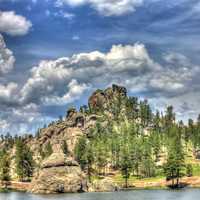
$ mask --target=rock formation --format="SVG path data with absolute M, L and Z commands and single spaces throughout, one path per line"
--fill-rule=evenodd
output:
M 98 179 L 93 181 L 93 183 L 89 185 L 89 187 L 88 191 L 91 192 L 111 192 L 118 191 L 119 189 L 118 185 L 114 183 L 112 179 L 110 178 L 104 178 L 102 179 Z
M 50 157 L 43 161 L 42 165 L 41 170 L 39 170 L 35 176 L 32 182 L 32 185 L 31 192 L 36 193 L 48 194 L 51 193 L 71 193 L 85 191 L 87 190 L 86 183 L 86 178 L 80 167 L 78 163 L 72 159 L 66 158 L 65 158 L 64 154 L 58 153 L 53 153 Z
M 127 95 L 127 91 L 125 87 L 118 86 L 116 85 L 112 85 L 112 87 L 110 87 L 103 91 L 104 90 L 96 90 L 89 99 L 89 102 L 88 102 L 90 109 L 98 111 L 101 110 L 101 111 L 106 110 L 108 110 L 110 108 L 111 104 L 113 104 L 117 97 L 118 98 L 125 98 Z

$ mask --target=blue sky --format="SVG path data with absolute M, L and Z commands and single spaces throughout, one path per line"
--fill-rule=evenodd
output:
M 0 104 L 0 122 L 1 132 L 33 132 L 45 123 L 57 119 L 59 115 L 64 115 L 67 107 L 74 105 L 78 106 L 87 103 L 88 95 L 97 88 L 104 88 L 114 83 L 126 86 L 130 94 L 143 98 L 148 98 L 153 108 L 163 109 L 170 104 L 175 106 L 178 113 L 178 119 L 196 118 L 200 111 L 198 103 L 200 99 L 199 81 L 200 69 L 200 2 L 196 0 L 114 0 L 4 0 L 0 0 Z

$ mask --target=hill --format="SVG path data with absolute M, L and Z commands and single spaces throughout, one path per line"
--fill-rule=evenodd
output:
M 126 88 L 117 85 L 113 85 L 105 90 L 98 90 L 93 93 L 88 101 L 88 106 L 82 106 L 78 112 L 74 107 L 67 110 L 66 117 L 50 124 L 46 127 L 39 130 L 35 136 L 28 135 L 21 137 L 2 136 L 0 144 L 1 149 L 0 158 L 0 177 L 6 187 L 9 185 L 8 181 L 32 181 L 28 186 L 28 190 L 35 193 L 50 193 L 67 192 L 90 191 L 108 191 L 130 186 L 145 185 L 147 181 L 158 183 L 162 186 L 164 177 L 168 180 L 167 184 L 177 188 L 181 185 L 180 178 L 195 175 L 199 175 L 200 169 L 199 161 L 200 129 L 200 120 L 194 122 L 190 119 L 187 125 L 176 121 L 176 117 L 172 106 L 167 107 L 164 114 L 158 111 L 153 113 L 147 100 L 141 101 L 135 97 L 128 97 Z

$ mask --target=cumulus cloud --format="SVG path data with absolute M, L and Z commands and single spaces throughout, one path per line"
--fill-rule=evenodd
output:
M 71 80 L 67 87 L 68 89 L 68 90 L 64 95 L 60 97 L 51 95 L 52 96 L 44 97 L 44 103 L 47 105 L 66 105 L 66 103 L 70 103 L 75 101 L 75 100 L 79 99 L 82 94 L 88 89 L 89 89 L 89 86 L 83 83 L 84 84 L 79 84 L 77 81 L 77 80 L 72 79 L 74 80 Z
M 0 122 L 1 132 L 3 133 L 7 133 L 8 131 L 12 134 L 23 134 L 32 132 L 34 133 L 39 127 L 43 126 L 46 121 L 46 117 L 42 115 L 40 111 L 40 107 L 34 104 L 28 104 L 30 105 L 26 105 L 18 107 L 12 107 L 8 108 L 1 113 L 0 118 Z
M 11 82 L 11 83 L 6 84 L 8 85 L 0 85 L 0 101 L 1 107 L 5 105 L 8 106 L 10 104 L 12 104 L 17 101 L 15 97 L 17 96 L 17 92 L 18 86 L 16 83 Z
M 89 86 L 94 88 L 98 85 L 105 87 L 112 83 L 117 83 L 127 86 L 133 94 L 137 92 L 144 93 L 151 93 L 151 96 L 164 96 L 167 98 L 183 94 L 189 90 L 191 90 L 190 86 L 197 80 L 200 73 L 199 67 L 194 65 L 191 69 L 191 65 L 186 65 L 186 63 L 181 63 L 178 59 L 174 59 L 168 55 L 167 64 L 163 66 L 152 59 L 147 50 L 144 44 L 138 43 L 132 45 L 113 45 L 109 52 L 105 53 L 98 51 L 76 54 L 70 57 L 66 57 L 48 61 L 48 60 L 40 62 L 40 64 L 32 69 L 30 78 L 27 81 L 21 91 L 21 101 L 28 103 L 28 102 L 48 104 L 62 104 L 72 101 L 70 100 L 79 98 L 73 93 L 71 94 L 69 87 L 73 80 L 80 88 L 79 97 Z M 171 67 L 172 60 L 174 68 Z M 197 83 L 195 87 L 199 87 Z
M 0 32 L 8 34 L 12 36 L 19 36 L 27 34 L 32 26 L 32 23 L 24 17 L 20 15 L 18 15 L 13 11 L 3 11 L 5 12 L 0 11 Z
M 183 112 L 183 106 L 187 104 L 187 108 L 190 107 L 195 110 L 196 105 L 192 106 L 186 99 L 184 105 L 176 102 L 181 102 L 181 98 L 187 99 L 187 95 L 191 95 L 200 89 L 199 82 L 200 68 L 192 63 L 188 58 L 183 55 L 174 53 L 164 54 L 162 66 L 152 58 L 144 44 L 140 43 L 130 45 L 113 45 L 111 49 L 107 52 L 94 51 L 87 53 L 83 53 L 75 54 L 70 57 L 65 57 L 54 60 L 43 60 L 38 65 L 33 67 L 30 71 L 29 77 L 21 87 L 14 83 L 9 83 L 5 85 L 0 85 L 0 103 L 5 109 L 6 116 L 0 117 L 3 121 L 6 119 L 9 124 L 16 123 L 15 119 L 21 124 L 29 124 L 40 123 L 42 118 L 41 109 L 45 107 L 58 106 L 64 106 L 81 98 L 85 92 L 94 90 L 99 87 L 106 87 L 113 83 L 124 85 L 132 93 L 139 93 L 153 101 L 160 107 L 165 106 L 167 103 L 176 105 L 179 113 Z M 190 115 L 195 115 L 191 111 Z M 45 117 L 50 117 L 47 113 Z
M 12 51 L 7 48 L 5 43 L 4 40 L 3 36 L 0 33 L 0 76 L 1 76 L 9 72 L 13 69 L 15 61 L 15 59 L 13 55 Z
M 91 6 L 93 8 L 98 11 L 99 14 L 106 16 L 119 16 L 130 12 L 134 12 L 136 8 L 137 7 L 142 5 L 143 4 L 143 0 L 57 0 L 56 2 L 56 6 L 62 6 L 65 4 L 72 6 L 72 7 L 79 6 L 87 4 Z
M 108 53 L 103 53 L 98 51 L 76 54 L 71 57 L 66 57 L 51 61 L 44 61 L 40 62 L 39 66 L 34 67 L 31 71 L 31 75 L 24 86 L 21 91 L 21 101 L 26 103 L 30 102 L 39 103 L 57 104 L 65 102 L 70 102 L 79 96 L 91 85 L 104 83 L 108 84 L 111 81 L 117 81 L 124 74 L 125 77 L 135 77 L 155 71 L 161 70 L 161 66 L 152 60 L 143 44 L 136 43 L 135 45 L 128 45 L 124 46 L 120 45 L 114 45 Z
M 51 60 L 41 61 L 39 65 L 34 67 L 31 71 L 30 77 L 23 87 L 20 93 L 22 103 L 31 103 L 47 105 L 63 105 L 73 101 L 81 97 L 86 90 L 99 87 L 97 86 L 106 87 L 112 83 L 117 83 L 125 86 L 133 93 L 149 94 L 149 98 L 156 98 L 161 96 L 166 99 L 175 98 L 189 92 L 193 92 L 199 89 L 198 79 L 200 72 L 199 66 L 194 65 L 184 56 L 180 54 L 174 55 L 166 55 L 166 65 L 161 65 L 151 58 L 144 44 L 137 43 L 133 45 L 113 45 L 111 49 L 106 53 L 98 51 L 76 54 L 69 57 L 60 58 L 56 60 Z M 185 60 L 181 59 L 177 58 L 185 58 Z

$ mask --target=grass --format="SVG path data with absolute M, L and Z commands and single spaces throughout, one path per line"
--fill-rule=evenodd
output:
M 192 165 L 193 169 L 193 176 L 200 176 L 200 165 L 198 164 L 194 164 Z
M 148 178 L 141 178 L 134 176 L 130 176 L 130 179 L 129 177 L 128 181 L 130 185 L 134 185 L 134 182 L 138 181 L 145 182 L 143 183 L 148 182 L 157 182 L 162 180 L 166 178 L 165 177 L 160 175 L 159 176 Z M 112 177 L 113 181 L 117 183 L 122 184 L 124 183 L 124 178 L 120 175 L 122 174 L 116 174 L 116 175 Z
M 0 188 L 0 193 L 8 193 L 9 191 L 9 190 L 4 188 Z

